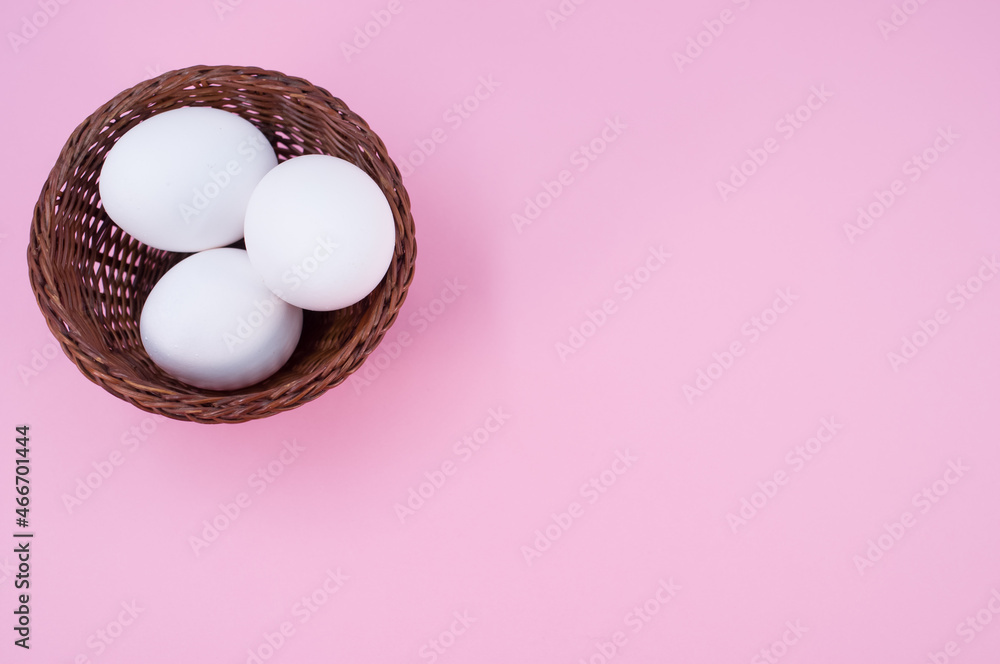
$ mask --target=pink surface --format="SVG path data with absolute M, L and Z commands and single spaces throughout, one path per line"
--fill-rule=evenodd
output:
M 985 0 L 628 2 L 401 0 L 340 3 L 213 0 L 165 2 L 10 0 L 3 5 L 6 147 L 2 173 L 2 402 L 4 443 L 0 576 L 1 662 L 506 662 L 995 663 L 1000 661 L 1000 448 L 997 444 L 998 303 L 999 5 Z M 33 204 L 62 144 L 78 123 L 114 94 L 158 72 L 199 63 L 256 65 L 307 78 L 343 99 L 378 131 L 406 175 L 420 247 L 416 278 L 398 322 L 357 379 L 290 413 L 245 425 L 207 427 L 152 418 L 94 386 L 56 348 L 28 288 L 25 251 Z M 14 426 L 32 426 L 31 650 L 14 647 Z M 355 52 L 346 48 L 374 14 L 387 24 Z M 193 541 L 215 519 L 226 528 L 205 546 Z M 67 499 L 87 480 L 101 485 L 75 505 Z

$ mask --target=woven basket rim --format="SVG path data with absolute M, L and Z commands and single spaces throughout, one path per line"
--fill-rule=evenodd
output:
M 83 120 L 68 138 L 41 188 L 34 210 L 27 254 L 30 284 L 47 325 L 68 357 L 86 377 L 107 391 L 141 409 L 175 419 L 204 423 L 243 422 L 277 414 L 311 401 L 347 379 L 373 351 L 397 317 L 413 278 L 416 253 L 415 233 L 408 195 L 400 174 L 382 142 L 365 121 L 325 89 L 277 71 L 255 67 L 197 65 L 165 72 L 118 93 Z M 192 84 L 199 93 L 209 94 L 215 88 L 285 99 L 286 109 L 351 129 L 357 141 L 357 163 L 381 186 L 393 209 L 397 234 L 392 266 L 361 317 L 359 326 L 346 345 L 331 354 L 317 369 L 264 388 L 267 382 L 232 392 L 216 392 L 146 380 L 122 371 L 88 335 L 86 322 L 65 295 L 64 276 L 55 253 L 60 241 L 52 232 L 67 228 L 58 222 L 58 207 L 64 185 L 74 180 L 70 169 L 77 166 L 110 126 L 140 109 L 150 117 L 163 109 L 149 107 L 158 102 L 185 106 L 205 103 L 176 103 L 190 97 Z

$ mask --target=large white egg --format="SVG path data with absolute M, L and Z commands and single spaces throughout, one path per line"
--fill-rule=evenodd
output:
M 140 319 L 140 336 L 148 355 L 161 368 L 181 381 L 200 388 L 215 390 L 234 390 L 254 384 L 276 372 L 291 356 L 299 340 L 303 321 L 302 311 L 276 297 L 263 283 L 252 267 L 245 251 L 232 248 L 220 248 L 197 253 L 179 262 L 156 283 L 144 305 Z
M 111 219 L 136 239 L 155 248 L 171 251 L 190 252 L 225 246 L 242 238 L 246 207 L 253 190 L 263 176 L 277 164 L 275 152 L 259 129 L 236 114 L 209 107 L 186 107 L 163 112 L 144 120 L 121 136 L 108 152 L 100 174 L 99 187 L 102 205 Z
M 383 192 L 370 176 L 352 163 L 332 156 L 304 155 L 283 162 L 264 176 L 251 196 L 245 220 L 245 241 L 250 260 L 269 288 L 287 302 L 305 309 L 325 311 L 347 307 L 363 299 L 381 282 L 391 262 L 395 244 L 395 226 L 392 211 Z

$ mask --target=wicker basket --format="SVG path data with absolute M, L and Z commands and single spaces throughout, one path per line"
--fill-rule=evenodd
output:
M 396 318 L 413 277 L 416 246 L 409 200 L 396 165 L 388 158 L 384 144 L 357 115 L 327 91 L 301 79 L 258 68 L 222 66 L 197 66 L 169 72 L 122 92 L 92 114 L 71 134 L 42 189 L 34 212 L 27 255 L 31 285 L 49 327 L 68 356 L 91 381 L 141 409 L 175 419 L 206 423 L 236 423 L 270 416 L 304 404 L 344 381 L 372 352 Z M 366 299 L 347 309 L 329 312 L 305 312 L 302 336 L 293 356 L 275 375 L 251 387 L 228 392 L 213 392 L 191 387 L 167 375 L 150 360 L 139 338 L 139 319 L 145 299 L 160 276 L 189 254 L 158 251 L 132 238 L 112 222 L 101 207 L 97 180 L 107 151 L 129 128 L 157 113 L 184 106 L 207 106 L 233 111 L 256 125 L 268 138 L 281 161 L 303 154 L 318 153 L 341 157 L 359 166 L 379 184 L 392 208 L 396 229 L 395 253 L 386 277 Z

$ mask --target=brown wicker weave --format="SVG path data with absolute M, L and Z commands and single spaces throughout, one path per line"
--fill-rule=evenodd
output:
M 385 146 L 364 121 L 324 89 L 298 78 L 258 68 L 222 66 L 197 66 L 169 72 L 120 93 L 85 120 L 70 136 L 44 185 L 35 208 L 27 253 L 31 285 L 45 320 L 67 355 L 91 381 L 143 410 L 176 419 L 205 423 L 236 423 L 269 416 L 298 407 L 344 381 L 376 347 L 397 316 L 413 277 L 416 246 L 409 200 L 398 169 L 388 157 Z M 183 384 L 160 370 L 146 354 L 139 336 L 139 317 L 146 297 L 159 277 L 188 254 L 165 252 L 141 244 L 112 223 L 100 205 L 97 180 L 107 151 L 128 129 L 156 113 L 180 107 L 201 105 L 229 110 L 254 123 L 268 138 L 281 161 L 302 154 L 319 153 L 340 157 L 358 165 L 380 185 L 392 207 L 396 228 L 396 243 L 393 261 L 384 280 L 365 300 L 347 309 L 330 312 L 305 312 L 303 334 L 295 353 L 279 372 L 257 385 L 230 392 L 205 391 Z

